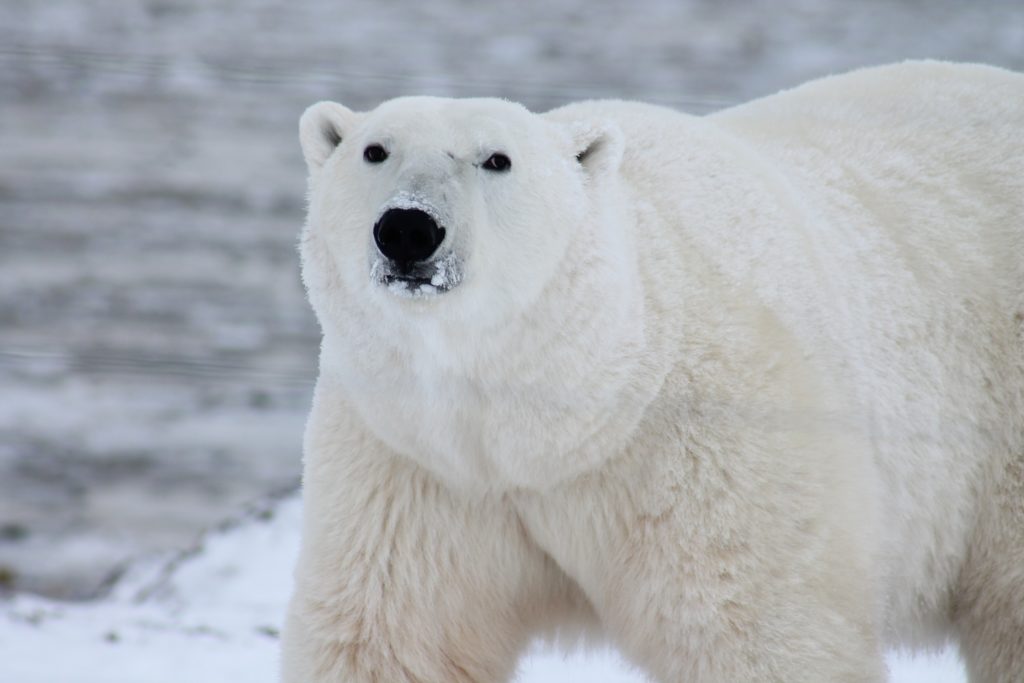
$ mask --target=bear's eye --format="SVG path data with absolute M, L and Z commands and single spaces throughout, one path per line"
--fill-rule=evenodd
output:
M 382 162 L 388 158 L 388 153 L 380 144 L 371 144 L 364 149 L 364 158 L 367 162 L 374 163 L 378 163 Z
M 501 172 L 509 170 L 511 166 L 511 160 L 505 154 L 499 153 L 494 153 L 483 164 L 483 168 L 492 171 Z

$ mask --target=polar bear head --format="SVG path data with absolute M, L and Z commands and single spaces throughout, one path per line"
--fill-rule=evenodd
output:
M 568 123 L 550 121 L 514 103 L 500 100 L 411 97 L 388 101 L 369 113 L 356 113 L 337 103 L 323 102 L 311 106 L 300 119 L 300 138 L 310 177 L 310 201 L 306 240 L 318 253 L 304 252 L 306 281 L 322 322 L 327 306 L 317 301 L 319 291 L 328 290 L 383 314 L 418 315 L 425 312 L 477 326 L 500 326 L 529 306 L 579 248 L 574 242 L 587 239 L 587 222 L 596 220 L 594 194 L 607 191 L 605 180 L 613 176 L 621 155 L 620 133 L 611 123 L 587 121 Z
M 392 100 L 367 113 L 356 113 L 337 103 L 322 102 L 307 109 L 300 122 L 300 139 L 309 171 L 309 213 L 301 244 L 304 282 L 324 332 L 320 371 L 342 387 L 347 401 L 381 440 L 452 481 L 550 482 L 570 471 L 557 462 L 582 462 L 584 458 L 558 457 L 584 442 L 607 443 L 593 434 L 608 415 L 625 416 L 620 395 L 632 387 L 643 329 L 630 208 L 622 180 L 623 134 L 617 124 L 588 114 L 537 115 L 516 104 L 499 100 L 413 97 Z M 545 459 L 543 464 L 523 458 L 524 453 Z

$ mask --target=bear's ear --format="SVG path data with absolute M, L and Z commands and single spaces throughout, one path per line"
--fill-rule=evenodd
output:
M 572 152 L 576 159 L 589 174 L 596 175 L 616 172 L 622 159 L 624 143 L 622 131 L 615 122 L 605 119 L 594 119 L 573 122 L 569 124 L 569 132 L 572 142 Z
M 351 131 L 357 117 L 355 113 L 342 105 L 331 101 L 321 101 L 307 108 L 301 117 L 299 125 L 300 141 L 304 157 L 311 174 L 319 170 L 333 151 Z

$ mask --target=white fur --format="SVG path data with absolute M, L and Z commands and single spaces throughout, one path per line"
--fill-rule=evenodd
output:
M 305 531 L 283 651 L 286 683 L 507 681 L 521 649 L 534 634 L 584 631 L 609 637 L 657 681 L 881 681 L 884 646 L 929 646 L 958 635 L 974 682 L 1024 681 L 1024 77 L 989 67 L 910 62 L 833 77 L 704 118 L 627 102 L 586 102 L 537 116 L 508 101 L 402 98 L 360 115 L 331 102 L 312 106 L 303 117 L 300 136 L 310 171 L 309 219 L 302 242 L 305 283 L 324 332 L 319 379 L 305 442 Z M 459 271 L 451 291 L 402 296 L 375 280 L 372 227 L 385 207 L 414 205 L 429 212 L 448 231 L 439 251 Z M 389 149 L 387 162 L 367 165 L 361 151 L 373 142 Z M 479 165 L 498 150 L 513 160 L 506 174 Z

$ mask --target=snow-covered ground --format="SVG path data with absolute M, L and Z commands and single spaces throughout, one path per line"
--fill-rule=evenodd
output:
M 241 523 L 208 535 L 200 545 L 184 554 L 132 569 L 107 599 L 90 603 L 61 603 L 25 595 L 0 608 L 0 682 L 15 683 L 221 683 L 225 681 L 276 682 L 279 631 L 290 586 L 291 569 L 299 547 L 300 500 L 292 498 L 251 515 Z M 612 651 L 578 652 L 568 657 L 537 647 L 523 659 L 516 683 L 564 683 L 571 680 L 592 683 L 643 683 L 645 679 Z M 963 671 L 950 651 L 932 657 L 890 657 L 893 683 L 963 683 Z

